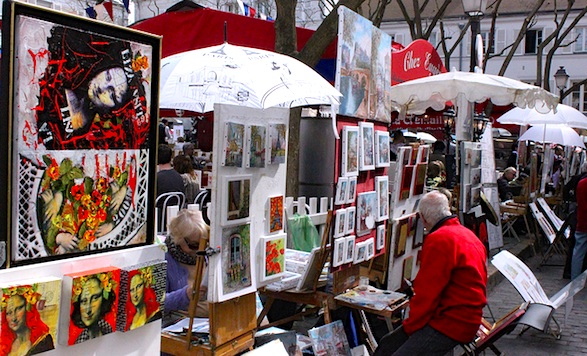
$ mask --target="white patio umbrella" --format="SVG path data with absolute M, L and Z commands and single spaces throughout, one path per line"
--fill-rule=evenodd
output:
M 530 127 L 526 132 L 519 137 L 518 141 L 531 141 L 547 143 L 554 143 L 566 146 L 577 146 L 585 149 L 585 145 L 581 137 L 573 128 L 563 124 L 546 124 L 544 125 L 538 125 Z
M 429 144 L 433 143 L 437 141 L 437 138 L 430 134 L 426 132 L 417 132 L 416 135 L 417 139 L 424 142 L 425 143 L 429 143 Z
M 574 128 L 578 128 L 587 129 L 587 116 L 578 110 L 570 106 L 562 104 L 558 104 L 556 107 L 556 112 L 552 111 L 545 113 L 540 113 L 534 109 L 528 108 L 524 109 L 517 107 L 510 110 L 497 119 L 497 122 L 504 124 L 531 125 L 542 124 L 565 124 Z
M 215 103 L 239 105 L 256 108 L 267 108 L 277 106 L 288 107 L 318 104 L 335 104 L 339 102 L 340 93 L 327 81 L 311 68 L 294 58 L 276 53 L 258 49 L 231 45 L 224 42 L 222 45 L 189 51 L 163 58 L 161 67 L 160 108 L 183 109 L 198 112 L 212 111 Z

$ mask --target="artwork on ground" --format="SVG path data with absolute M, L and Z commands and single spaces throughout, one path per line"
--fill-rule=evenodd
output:
M 247 125 L 247 153 L 248 151 L 246 166 L 248 168 L 264 168 L 266 165 L 266 150 L 267 146 L 266 131 L 266 127 L 259 125 Z
M 359 193 L 357 197 L 357 217 L 356 230 L 358 236 L 362 236 L 368 233 L 371 229 L 375 228 L 376 215 L 377 207 L 377 193 L 374 191 L 369 192 Z
M 284 217 L 284 198 L 282 194 L 278 196 L 269 197 L 268 222 L 268 233 L 272 233 L 280 231 L 283 229 Z
M 278 234 L 280 235 L 266 236 L 262 236 L 259 242 L 261 250 L 261 256 L 262 260 L 260 264 L 261 268 L 261 281 L 263 281 L 283 275 L 285 272 L 285 256 L 286 234 Z
M 328 324 L 308 330 L 308 334 L 312 341 L 313 349 L 316 356 L 346 356 L 351 355 L 350 348 L 342 321 L 338 320 Z
M 342 149 L 341 176 L 358 176 L 359 172 L 359 130 L 358 126 L 350 126 L 348 125 L 343 127 L 342 142 Z
M 120 289 L 118 307 L 117 331 L 126 331 L 139 328 L 150 322 L 161 319 L 164 311 L 164 306 L 166 287 L 166 261 L 159 260 L 146 263 L 121 269 L 120 276 Z
M 226 122 L 225 124 L 224 143 L 222 162 L 222 166 L 243 167 L 244 144 L 245 134 L 245 125 L 232 122 Z
M 63 275 L 64 291 L 71 293 L 71 302 L 68 314 L 69 318 L 65 317 L 62 312 L 61 325 L 70 327 L 62 327 L 60 333 L 60 343 L 70 345 L 81 343 L 114 332 L 116 327 L 120 281 L 120 269 L 113 267 L 104 268 Z
M 248 287 L 252 285 L 251 275 L 250 236 L 250 224 L 243 224 L 236 226 L 222 229 L 221 261 L 222 281 L 222 291 L 224 295 L 235 292 Z
M 286 158 L 287 138 L 287 128 L 285 124 L 272 124 L 269 126 L 270 144 L 270 164 L 276 164 L 285 163 Z
M 240 176 L 230 176 L 224 177 L 224 197 L 223 202 L 224 206 L 221 207 L 223 219 L 222 220 L 223 225 L 240 223 L 248 220 L 250 215 L 251 183 L 252 175 L 242 175 Z
M 30 355 L 37 354 L 54 349 L 57 341 L 57 333 L 61 296 L 61 279 L 54 277 L 50 277 L 29 281 L 23 281 L 16 284 L 4 285 L 0 287 L 1 301 L 0 336 L 0 355 Z

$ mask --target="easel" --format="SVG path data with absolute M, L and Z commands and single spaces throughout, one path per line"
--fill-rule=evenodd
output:
M 255 294 L 253 293 L 220 303 L 209 303 L 209 320 L 210 324 L 209 341 L 205 343 L 202 339 L 192 338 L 192 328 L 200 293 L 200 287 L 203 275 L 206 256 L 215 252 L 211 249 L 207 248 L 208 238 L 201 238 L 195 265 L 196 271 L 190 303 L 188 310 L 189 326 L 185 336 L 175 335 L 168 333 L 161 333 L 161 351 L 174 355 L 235 355 L 252 348 L 254 343 L 255 316 L 256 312 L 255 303 Z

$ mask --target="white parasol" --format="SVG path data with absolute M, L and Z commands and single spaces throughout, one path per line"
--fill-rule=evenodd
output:
M 547 124 L 541 125 L 533 126 L 520 136 L 519 141 L 531 141 L 549 143 L 556 143 L 565 146 L 575 146 L 585 148 L 585 145 L 582 139 L 574 129 L 564 124 Z
M 550 111 L 544 114 L 533 109 L 527 108 L 524 109 L 517 107 L 510 110 L 497 119 L 497 122 L 504 124 L 531 125 L 544 124 L 565 124 L 571 127 L 578 128 L 587 129 L 587 116 L 578 110 L 570 106 L 562 104 L 556 105 L 556 112 Z
M 438 139 L 429 133 L 419 131 L 421 132 L 417 132 L 416 135 L 417 139 L 427 144 L 435 143 L 437 140 Z

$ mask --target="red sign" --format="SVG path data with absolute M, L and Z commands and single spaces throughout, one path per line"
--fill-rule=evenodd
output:
M 441 59 L 434 47 L 427 41 L 419 39 L 413 42 L 406 47 L 400 50 L 392 50 L 392 77 L 391 79 L 392 85 L 415 79 L 447 72 Z

